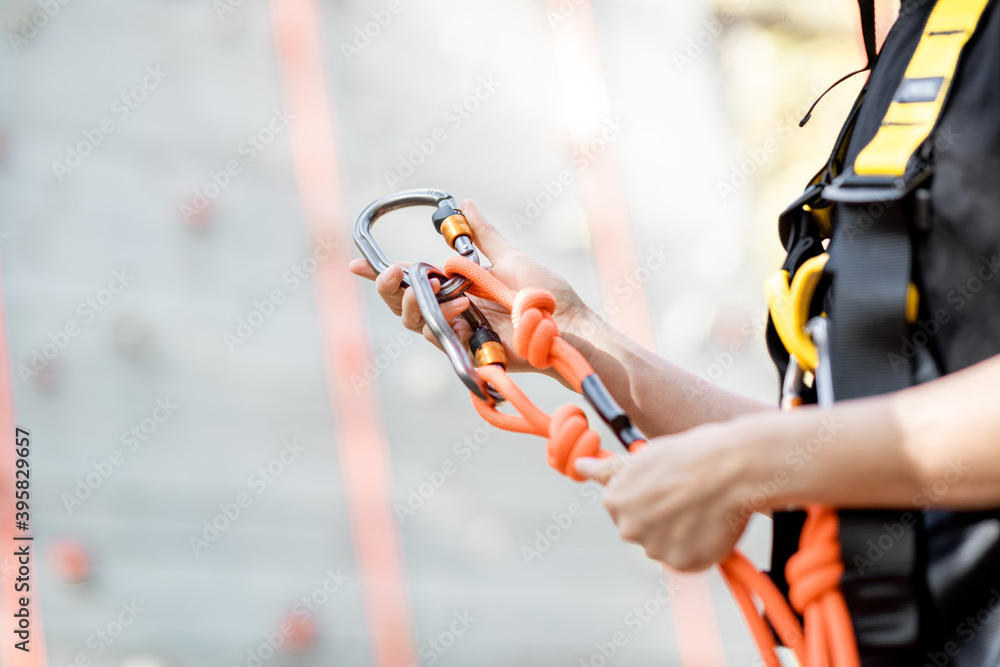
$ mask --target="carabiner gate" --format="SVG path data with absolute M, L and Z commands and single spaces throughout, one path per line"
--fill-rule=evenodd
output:
M 506 367 L 506 355 L 499 338 L 479 309 L 473 303 L 462 315 L 474 330 L 469 345 L 475 356 L 475 362 L 467 349 L 461 343 L 442 313 L 439 304 L 463 295 L 473 283 L 459 275 L 449 279 L 429 264 L 417 263 L 404 272 L 403 286 L 413 288 L 424 319 L 445 351 L 455 371 L 466 386 L 479 398 L 492 406 L 502 404 L 505 399 L 493 388 L 481 379 L 475 369 L 475 365 L 496 364 Z M 395 192 L 373 202 L 362 211 L 355 224 L 354 237 L 356 245 L 373 270 L 379 274 L 389 268 L 390 262 L 374 239 L 371 229 L 377 219 L 390 212 L 412 206 L 431 206 L 437 209 L 432 216 L 435 228 L 458 253 L 478 264 L 480 260 L 474 244 L 472 228 L 448 192 L 436 189 L 419 188 Z M 432 275 L 441 280 L 441 287 L 436 295 L 431 284 Z
M 377 200 L 364 209 L 357 219 L 354 229 L 354 237 L 356 245 L 373 270 L 379 274 L 387 269 L 391 264 L 373 237 L 371 229 L 377 219 L 390 212 L 412 206 L 431 206 L 437 209 L 431 218 L 436 229 L 458 253 L 477 263 L 480 262 L 473 240 L 472 229 L 462 212 L 458 209 L 454 199 L 447 191 L 425 188 L 418 188 L 395 192 Z M 461 296 L 471 285 L 470 281 L 457 276 L 444 282 L 436 296 L 437 301 L 444 302 Z M 410 286 L 409 271 L 404 270 L 403 286 Z
M 446 353 L 456 373 L 473 394 L 491 406 L 501 405 L 505 400 L 502 395 L 479 377 L 474 365 L 496 364 L 506 367 L 506 356 L 499 337 L 490 327 L 489 323 L 478 308 L 470 302 L 470 307 L 462 314 L 473 330 L 469 345 L 475 355 L 475 364 L 469 352 L 462 344 L 447 320 L 443 316 L 439 301 L 439 293 L 435 295 L 431 281 L 432 276 L 444 280 L 445 276 L 431 265 L 424 263 L 417 263 L 410 268 L 410 283 L 418 302 L 423 317 Z

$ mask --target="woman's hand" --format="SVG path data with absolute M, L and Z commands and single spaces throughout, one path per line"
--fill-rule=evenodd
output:
M 554 316 L 561 332 L 571 334 L 588 313 L 588 308 L 565 279 L 507 242 L 498 230 L 487 222 L 472 200 L 466 199 L 460 207 L 473 229 L 476 246 L 492 265 L 490 271 L 514 291 L 529 287 L 545 289 L 554 295 L 557 305 Z M 378 277 L 364 259 L 355 259 L 350 264 L 349 269 L 357 275 L 375 281 L 377 291 L 392 311 L 399 316 L 407 329 L 423 334 L 425 338 L 440 347 L 422 316 L 413 291 L 400 286 L 403 275 L 403 267 L 395 263 Z M 472 334 L 469 324 L 459 315 L 466 309 L 471 298 L 486 316 L 493 328 L 505 342 L 510 342 L 512 330 L 509 312 L 501 305 L 473 297 L 461 297 L 442 304 L 442 312 L 464 344 Z M 534 370 L 527 361 L 514 354 L 509 344 L 505 344 L 508 357 L 508 371 L 521 372 Z M 436 291 L 439 287 L 438 280 L 432 280 Z
M 767 463 L 750 465 L 765 444 L 772 415 L 748 417 L 725 423 L 701 426 L 681 434 L 653 439 L 644 449 L 632 456 L 607 459 L 580 458 L 575 468 L 583 476 L 606 484 L 603 503 L 624 540 L 640 544 L 648 556 L 681 571 L 702 570 L 724 559 L 733 549 L 753 512 L 766 510 L 777 494 L 758 493 L 758 481 L 768 490 Z
M 997 453 L 1000 412 L 996 408 L 995 388 L 1000 380 L 1000 354 L 967 368 L 893 394 L 841 402 L 826 410 L 811 405 L 786 412 L 769 411 L 746 415 L 725 423 L 696 427 L 681 434 L 654 439 L 637 455 L 616 459 L 579 459 L 575 467 L 581 475 L 607 484 L 604 503 L 624 539 L 641 544 L 649 556 L 681 570 L 700 570 L 728 556 L 753 512 L 804 507 L 814 503 L 840 508 L 896 508 L 905 513 L 926 509 L 979 510 L 1000 508 L 1000 458 Z

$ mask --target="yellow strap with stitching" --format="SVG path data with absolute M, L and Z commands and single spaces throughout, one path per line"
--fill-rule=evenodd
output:
M 862 175 L 903 177 L 910 158 L 927 138 L 935 126 L 954 76 L 962 50 L 974 31 L 989 0 L 938 0 L 927 21 L 922 36 L 908 65 L 903 79 L 875 137 L 858 155 L 854 164 L 855 173 Z

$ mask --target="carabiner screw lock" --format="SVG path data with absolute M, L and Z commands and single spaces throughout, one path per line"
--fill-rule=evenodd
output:
M 426 188 L 417 188 L 392 193 L 369 204 L 358 217 L 354 229 L 355 244 L 374 271 L 380 274 L 392 265 L 372 235 L 372 227 L 381 216 L 398 209 L 416 206 L 432 206 L 436 208 L 432 218 L 435 228 L 456 251 L 476 263 L 480 261 L 475 247 L 473 230 L 449 193 L 442 190 Z M 437 294 L 437 301 L 442 302 L 459 297 L 471 286 L 470 281 L 460 277 L 454 277 L 444 282 Z M 403 287 L 410 286 L 409 271 L 404 270 Z

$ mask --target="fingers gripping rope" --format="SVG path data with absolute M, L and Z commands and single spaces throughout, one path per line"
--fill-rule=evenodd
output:
M 767 667 L 780 667 L 772 629 L 805 667 L 856 667 L 860 666 L 850 616 L 838 588 L 841 571 L 837 513 L 828 507 L 810 507 L 800 542 L 800 551 L 788 562 L 787 573 L 792 604 L 804 616 L 806 633 L 786 600 L 768 576 L 758 571 L 746 557 L 735 550 L 719 566 L 748 624 L 756 644 Z M 537 369 L 553 368 L 579 392 L 584 379 L 595 373 L 581 354 L 561 337 L 553 316 L 557 305 L 552 295 L 544 290 L 526 289 L 515 293 L 484 268 L 458 255 L 447 260 L 443 271 L 450 278 L 458 274 L 472 281 L 469 294 L 499 303 L 511 311 L 514 350 Z M 520 391 L 501 366 L 489 365 L 475 369 L 520 413 L 516 415 L 501 413 L 472 394 L 473 407 L 487 422 L 507 430 L 538 435 L 547 438 L 547 460 L 550 466 L 575 480 L 584 481 L 575 471 L 575 461 L 580 457 L 611 457 L 610 453 L 600 449 L 600 436 L 588 426 L 586 415 L 575 405 L 563 405 L 549 418 Z M 647 443 L 636 440 L 630 449 L 634 453 Z M 764 618 L 757 609 L 757 601 L 763 606 Z

